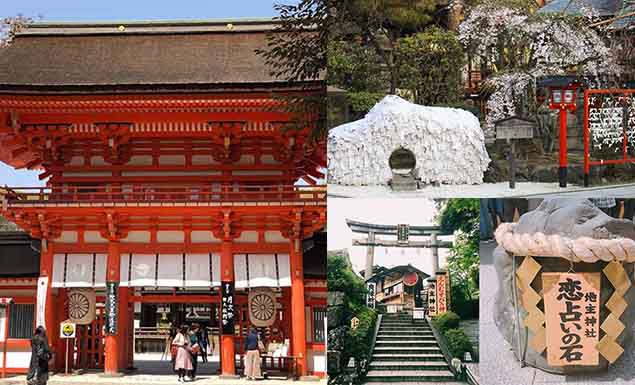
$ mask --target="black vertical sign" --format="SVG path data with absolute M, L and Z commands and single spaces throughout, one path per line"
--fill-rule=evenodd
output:
M 234 300 L 234 282 L 222 282 L 221 299 L 221 313 L 222 335 L 234 335 L 235 331 L 234 326 L 235 311 Z
M 398 243 L 408 243 L 409 235 L 409 225 L 407 224 L 397 224 L 397 229 Z
M 114 282 L 110 281 L 106 283 L 106 301 L 105 308 L 106 312 L 105 325 L 105 333 L 108 334 L 113 335 L 117 333 L 117 322 L 118 316 L 117 312 L 118 308 L 118 294 L 119 282 Z
M 375 297 L 376 285 L 374 282 L 368 282 L 367 285 L 368 292 L 367 295 L 367 307 L 374 309 L 375 309 L 376 303 Z

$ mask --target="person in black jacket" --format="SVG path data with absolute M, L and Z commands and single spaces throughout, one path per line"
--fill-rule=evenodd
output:
M 49 347 L 44 326 L 38 326 L 35 331 L 31 341 L 32 354 L 27 377 L 27 385 L 44 385 L 47 383 L 49 374 L 48 362 L 51 357 L 51 353 Z

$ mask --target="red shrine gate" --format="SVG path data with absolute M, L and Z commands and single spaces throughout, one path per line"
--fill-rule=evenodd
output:
M 326 225 L 325 187 L 314 186 L 325 164 L 325 142 L 309 140 L 315 117 L 307 115 L 302 129 L 289 128 L 293 119 L 282 96 L 314 95 L 325 91 L 320 81 L 297 85 L 271 78 L 254 49 L 266 47 L 265 32 L 273 30 L 271 23 L 237 22 L 228 30 L 224 23 L 190 23 L 158 23 L 131 25 L 123 29 L 108 25 L 41 25 L 23 29 L 0 57 L 0 65 L 15 69 L 6 79 L 0 73 L 0 159 L 16 168 L 42 169 L 41 179 L 48 179 L 46 188 L 13 187 L 2 195 L 0 213 L 42 241 L 35 324 L 45 324 L 57 355 L 56 367 L 63 367 L 64 342 L 55 333 L 68 315 L 63 310 L 69 291 L 81 288 L 95 294 L 104 305 L 102 318 L 91 329 L 90 345 L 78 349 L 95 358 L 93 366 L 99 367 L 102 348 L 104 372 L 111 375 L 131 365 L 132 350 L 132 304 L 139 302 L 222 303 L 222 317 L 227 322 L 220 339 L 223 376 L 235 376 L 237 347 L 242 337 L 244 316 L 233 326 L 240 297 L 261 288 L 273 291 L 288 323 L 284 332 L 290 341 L 290 355 L 296 360 L 299 375 L 322 371 L 309 359 L 324 353 L 324 343 L 307 343 L 308 310 L 326 306 L 326 280 L 312 281 L 305 276 L 302 244 Z M 40 56 L 54 47 L 59 50 L 42 67 L 23 60 Z M 63 61 L 84 56 L 81 68 Z M 306 180 L 308 187 L 295 186 L 297 179 Z M 97 332 L 104 322 L 103 344 Z M 136 54 L 134 59 L 121 53 L 127 49 Z M 183 67 L 182 59 L 199 55 Z M 120 58 L 105 63 L 103 57 Z M 170 73 L 156 72 L 169 67 Z

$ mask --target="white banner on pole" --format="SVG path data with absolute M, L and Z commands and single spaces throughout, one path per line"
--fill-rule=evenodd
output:
M 48 277 L 38 277 L 37 296 L 37 303 L 36 326 L 45 326 L 45 309 L 46 299 L 48 284 Z

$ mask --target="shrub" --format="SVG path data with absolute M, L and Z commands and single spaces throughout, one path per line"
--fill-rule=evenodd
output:
M 443 334 L 446 330 L 458 328 L 459 326 L 460 317 L 454 312 L 449 311 L 443 314 L 433 317 L 433 322 L 435 327 Z
M 464 356 L 465 352 L 473 353 L 472 345 L 468 337 L 462 329 L 453 328 L 446 331 L 444 333 L 448 344 L 448 348 L 453 356 L 462 360 Z
M 355 357 L 356 361 L 360 362 L 369 358 L 371 353 L 370 350 L 371 343 L 374 332 L 376 319 L 377 317 L 374 310 L 364 307 L 358 309 L 354 314 L 360 321 L 358 327 L 354 330 L 350 329 L 344 341 L 344 348 L 345 356 L 350 357 Z

